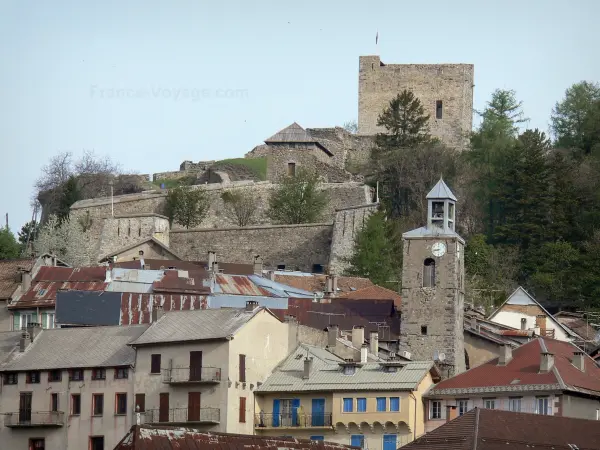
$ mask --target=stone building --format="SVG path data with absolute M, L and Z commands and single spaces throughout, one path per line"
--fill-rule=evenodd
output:
M 469 64 L 384 64 L 378 56 L 361 56 L 359 60 L 359 91 L 358 130 L 360 134 L 375 134 L 383 130 L 377 126 L 377 119 L 384 109 L 394 97 L 405 89 L 412 91 L 420 100 L 430 118 L 429 123 L 432 135 L 439 138 L 448 145 L 461 149 L 466 145 L 472 126 L 474 74 L 474 66 Z
M 402 308 L 401 327 L 401 344 L 404 349 L 411 352 L 414 359 L 421 360 L 434 359 L 447 368 L 443 376 L 449 376 L 463 372 L 465 368 L 463 324 L 464 312 L 464 241 L 455 231 L 455 209 L 456 197 L 441 179 L 427 195 L 428 206 L 427 225 L 403 234 Z

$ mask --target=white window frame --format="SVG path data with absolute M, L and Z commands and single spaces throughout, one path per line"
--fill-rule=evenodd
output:
M 521 412 L 522 408 L 522 397 L 509 397 L 508 406 L 508 410 L 514 412 Z M 517 405 L 517 408 L 515 408 L 515 405 Z
M 47 323 L 47 329 L 52 329 L 56 328 L 55 319 L 55 312 L 51 312 L 53 313 L 46 313 Z
M 460 416 L 464 414 L 469 411 L 468 404 L 468 399 L 457 399 L 458 415 Z
M 496 409 L 496 398 L 485 398 L 483 400 L 485 410 L 486 409 Z M 491 404 L 491 408 L 490 406 Z
M 550 410 L 550 399 L 547 395 L 542 397 L 536 397 L 535 400 L 535 412 L 536 414 L 545 415 L 551 415 Z M 540 406 L 540 402 L 545 404 L 544 405 L 545 412 L 540 412 L 541 410 Z
M 29 313 L 25 313 L 21 312 L 20 315 L 20 330 L 27 327 L 28 324 L 33 323 L 33 314 L 35 314 L 31 312 Z M 23 320 L 26 318 L 30 318 L 25 322 L 28 322 L 24 324 L 25 321 Z
M 442 419 L 442 401 L 440 400 L 431 400 L 430 403 L 430 419 L 436 420 L 438 419 Z M 435 414 L 436 410 L 435 405 L 439 405 L 437 409 L 438 414 L 437 415 Z

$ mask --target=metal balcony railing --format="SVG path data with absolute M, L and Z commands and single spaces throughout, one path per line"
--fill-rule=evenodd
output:
M 221 369 L 213 367 L 203 367 L 199 368 L 178 368 L 164 369 L 162 370 L 163 380 L 164 383 L 174 384 L 181 383 L 219 383 L 221 380 Z
M 194 423 L 199 423 L 216 424 L 220 423 L 220 408 L 209 408 L 211 407 L 192 410 L 188 408 L 178 408 L 162 410 L 158 409 L 145 410 L 145 422 L 149 424 L 160 424 L 171 423 L 175 424 Z
M 59 427 L 64 425 L 64 413 L 59 411 L 42 411 L 20 410 L 21 411 L 6 413 L 5 416 L 4 423 L 6 427 Z
M 288 427 L 293 428 L 295 427 L 300 428 L 332 427 L 332 413 L 326 413 L 306 414 L 298 413 L 282 413 L 278 414 L 268 413 L 260 413 L 255 415 L 255 428 L 284 428 Z

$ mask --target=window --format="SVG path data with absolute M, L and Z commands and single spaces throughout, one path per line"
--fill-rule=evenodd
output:
M 291 162 L 287 164 L 287 170 L 288 176 L 293 177 L 295 177 L 296 173 L 296 164 Z
M 90 450 L 104 450 L 104 437 L 102 436 L 91 436 L 90 439 Z
M 484 401 L 484 408 L 489 409 L 495 409 L 495 399 L 493 398 L 486 398 L 488 399 L 483 399 Z
M 526 330 L 527 328 L 527 319 L 525 318 L 521 318 L 521 330 Z
M 522 411 L 521 410 L 521 397 L 513 397 L 509 398 L 509 411 L 518 412 Z
M 102 416 L 103 414 L 103 394 L 93 394 L 92 401 L 93 415 L 96 416 Z
M 346 375 L 354 375 L 355 373 L 356 367 L 353 365 L 345 365 L 343 368 L 343 374 Z
M 458 401 L 457 399 L 458 409 L 458 415 L 460 416 L 464 414 L 468 411 L 468 399 L 459 399 Z
M 18 384 L 18 373 L 6 373 L 4 376 L 4 384 L 9 385 L 14 385 Z
M 115 369 L 115 379 L 127 379 L 128 377 L 128 368 L 119 368 Z
M 83 381 L 84 377 L 83 370 L 81 369 L 72 369 L 69 374 L 69 380 L 72 381 Z
M 433 419 L 440 419 L 442 418 L 441 413 L 441 401 L 439 400 L 432 400 L 430 404 L 430 418 Z
M 324 441 L 324 436 L 320 435 L 313 435 L 315 436 L 310 436 L 310 440 L 315 441 Z
M 387 411 L 387 401 L 386 397 L 379 397 L 377 398 L 376 399 L 376 410 L 379 412 Z
M 357 412 L 366 412 L 366 398 L 357 398 Z
M 350 444 L 352 446 L 364 448 L 364 443 L 365 445 L 364 439 L 364 435 L 351 435 Z
M 155 374 L 160 374 L 161 364 L 161 354 L 152 354 L 151 357 L 151 368 L 150 373 Z
M 106 378 L 106 370 L 103 368 L 97 368 L 92 370 L 92 380 L 105 380 Z
M 351 398 L 344 398 L 343 401 L 343 412 L 353 412 L 353 399 Z
M 285 264 L 280 264 L 278 265 L 277 266 L 277 270 L 281 271 L 286 269 L 284 268 L 286 267 Z
M 135 411 L 138 412 L 145 412 L 145 394 L 136 394 L 135 397 Z
M 115 410 L 115 414 L 119 415 L 123 415 L 127 413 L 127 394 L 125 393 L 117 393 L 116 395 Z
M 424 260 L 423 273 L 423 287 L 435 288 L 435 262 L 432 258 L 428 258 Z
M 26 373 L 26 383 L 29 384 L 39 384 L 40 382 L 40 372 L 38 371 L 31 371 Z
M 34 322 L 33 315 L 33 313 L 21 313 L 20 318 L 20 323 L 21 329 L 26 329 L 29 325 L 30 324 Z
M 321 264 L 313 264 L 313 266 L 312 273 L 316 274 L 320 274 L 324 273 L 324 266 Z
M 60 382 L 62 379 L 62 370 L 52 370 L 48 372 L 48 381 L 51 382 Z
M 442 119 L 443 117 L 443 104 L 442 100 L 437 100 L 436 103 L 436 119 Z
M 427 335 L 428 331 L 428 327 L 426 326 L 421 326 L 421 335 Z
M 383 450 L 395 450 L 398 448 L 397 441 L 397 435 L 395 434 L 384 434 L 383 437 L 383 447 L 382 445 Z
M 81 411 L 81 395 L 79 394 L 72 394 L 71 397 L 71 415 L 80 415 Z
M 46 328 L 51 329 L 55 328 L 55 313 L 47 313 L 46 326 Z
M 240 354 L 239 357 L 239 381 L 242 382 L 246 382 L 246 355 Z
M 400 410 L 400 404 L 399 397 L 390 397 L 390 411 L 395 412 L 399 412 Z
M 59 400 L 58 393 L 52 393 L 51 396 L 51 411 L 55 412 L 59 410 Z
M 29 450 L 45 450 L 45 440 L 42 438 L 33 438 L 29 439 Z
M 547 415 L 551 414 L 550 413 L 549 404 L 549 398 L 547 397 L 536 397 L 536 414 Z
M 245 423 L 246 421 L 246 397 L 240 397 L 239 410 L 239 422 L 241 423 Z

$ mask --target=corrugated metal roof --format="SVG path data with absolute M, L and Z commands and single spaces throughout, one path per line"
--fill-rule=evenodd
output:
M 386 372 L 380 363 L 366 363 L 356 369 L 354 375 L 344 375 L 342 367 L 338 364 L 341 360 L 325 350 L 311 346 L 301 345 L 288 356 L 255 392 L 278 392 L 376 390 L 414 390 L 423 379 L 433 366 L 433 361 L 410 361 L 396 372 Z M 303 378 L 303 359 L 308 354 L 313 357 L 313 370 L 308 378 Z
M 316 274 L 301 272 L 275 271 L 275 281 L 285 285 L 311 292 L 323 292 L 326 287 L 326 275 Z M 356 291 L 368 287 L 373 286 L 373 283 L 367 278 L 356 277 L 338 276 L 337 279 L 338 293 L 349 292 Z
M 375 285 L 366 288 L 355 291 L 347 292 L 340 294 L 337 298 L 357 299 L 368 300 L 385 300 L 389 299 L 394 301 L 394 303 L 397 307 L 401 307 L 401 297 L 398 293 L 386 288 L 379 286 Z
M 259 276 L 255 275 L 250 275 L 248 278 L 259 287 L 272 295 L 270 296 L 285 297 L 300 297 L 313 298 L 314 293 L 303 289 L 288 285 Z
M 252 281 L 249 276 L 241 275 L 235 275 L 217 274 L 215 277 L 215 281 L 213 293 L 218 294 L 231 294 L 238 295 L 261 296 L 271 296 L 267 290 L 263 289 Z
M 14 359 L 0 370 L 4 371 L 46 370 L 55 369 L 105 367 L 127 366 L 135 364 L 135 350 L 127 345 L 142 334 L 148 328 L 145 324 L 140 326 L 132 326 L 68 328 L 50 329 L 42 330 L 24 352 L 15 354 Z
M 152 312 L 154 305 L 160 305 L 165 312 L 174 311 L 184 311 L 204 309 L 208 307 L 207 297 L 200 295 L 178 294 L 153 294 L 121 293 L 121 302 L 120 323 L 124 325 L 141 324 L 152 323 Z
M 131 344 L 133 345 L 143 345 L 170 342 L 179 342 L 218 339 L 224 339 L 233 335 L 244 325 L 258 313 L 265 310 L 261 308 L 256 308 L 252 311 L 237 309 L 211 309 L 188 311 L 175 311 L 166 313 L 151 327 L 142 335 Z
M 267 449 L 271 450 L 284 449 L 338 450 L 345 449 L 357 449 L 359 448 L 340 444 L 313 440 L 279 437 L 202 432 L 194 429 L 143 425 L 132 426 L 128 434 L 116 445 L 115 450 L 198 450 L 203 449 L 226 450 L 246 450 Z
M 184 293 L 195 294 L 211 294 L 211 275 L 209 272 L 196 268 L 196 270 L 165 270 L 163 278 L 154 282 L 152 287 L 154 292 Z
M 457 199 L 450 189 L 443 180 L 441 177 L 440 179 L 427 195 L 426 198 L 429 199 L 449 199 L 457 202 Z

